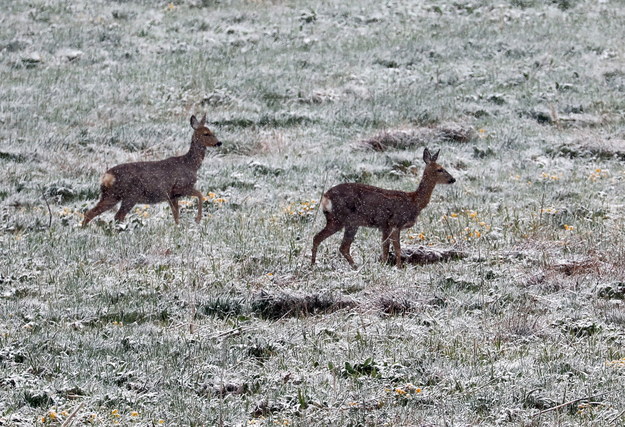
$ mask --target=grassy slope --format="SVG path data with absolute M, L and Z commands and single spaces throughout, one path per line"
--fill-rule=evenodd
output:
M 0 214 L 0 422 L 29 424 L 52 411 L 70 411 L 84 401 L 79 419 L 105 425 L 115 420 L 145 424 L 162 419 L 169 425 L 260 423 L 326 424 L 527 423 L 533 414 L 562 402 L 601 393 L 589 407 L 574 405 L 542 415 L 539 422 L 574 424 L 613 420 L 625 404 L 622 392 L 623 361 L 623 196 L 625 188 L 622 22 L 625 10 L 616 2 L 508 2 L 483 5 L 358 2 L 181 2 L 86 2 L 38 1 L 5 4 L 0 27 Z M 352 272 L 336 252 L 339 237 L 324 242 L 318 268 L 308 268 L 310 240 L 323 221 L 302 203 L 318 197 L 324 188 L 347 179 L 410 190 L 419 178 L 406 165 L 420 166 L 421 145 L 382 153 L 355 149 L 353 143 L 386 130 L 450 125 L 476 129 L 470 142 L 433 141 L 458 183 L 437 190 L 430 206 L 404 240 L 442 246 L 455 243 L 470 255 L 465 260 L 399 270 L 377 264 L 379 233 L 362 229 L 352 250 L 362 269 Z M 113 226 L 110 213 L 86 229 L 77 228 L 81 212 L 96 201 L 98 177 L 107 166 L 135 159 L 157 159 L 186 150 L 190 138 L 189 115 L 205 111 L 225 147 L 205 160 L 198 187 L 228 200 L 224 203 L 207 202 L 211 214 L 199 226 L 192 222 L 193 206 L 183 211 L 183 225 L 175 228 L 166 205 L 140 207 L 122 228 Z M 53 214 L 50 228 L 42 193 L 47 193 Z M 83 52 L 71 62 L 63 49 Z M 42 62 L 28 62 L 36 51 Z

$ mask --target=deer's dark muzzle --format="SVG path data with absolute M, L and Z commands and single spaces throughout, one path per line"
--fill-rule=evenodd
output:
M 448 184 L 452 184 L 456 182 L 456 179 L 452 177 L 448 182 L 450 183 Z
M 218 147 L 222 145 L 222 142 L 220 141 L 218 141 L 216 145 Z

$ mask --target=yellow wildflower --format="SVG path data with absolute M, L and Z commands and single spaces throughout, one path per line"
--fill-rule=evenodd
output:
M 606 362 L 607 365 L 622 367 L 625 367 L 625 357 L 623 357 L 623 358 Z

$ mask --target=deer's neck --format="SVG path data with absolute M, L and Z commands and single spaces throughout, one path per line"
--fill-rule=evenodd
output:
M 192 141 L 189 151 L 184 155 L 185 161 L 195 169 L 199 169 L 204 159 L 206 152 L 206 147 L 198 142 L 196 141 Z
M 419 210 L 420 211 L 426 207 L 430 201 L 433 192 L 436 185 L 436 181 L 430 178 L 424 174 L 415 192 L 412 193 L 413 198 Z

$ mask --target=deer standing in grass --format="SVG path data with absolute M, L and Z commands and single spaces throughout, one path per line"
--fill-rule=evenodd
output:
M 389 247 L 392 242 L 398 268 L 402 265 L 400 242 L 400 231 L 414 225 L 419 214 L 428 204 L 436 184 L 453 184 L 455 180 L 442 166 L 436 163 L 440 150 L 432 155 L 426 147 L 423 154 L 423 159 L 426 164 L 421 181 L 415 192 L 394 191 L 357 183 L 348 183 L 340 184 L 328 190 L 322 197 L 321 206 L 327 222 L 325 227 L 313 239 L 311 264 L 315 264 L 317 251 L 322 241 L 344 228 L 344 235 L 339 251 L 345 257 L 352 267 L 356 266 L 349 250 L 359 227 L 370 227 L 380 229 L 382 233 L 382 262 L 386 262 L 389 255 Z
M 85 213 L 82 225 L 86 226 L 92 219 L 115 206 L 121 201 L 121 205 L 115 216 L 116 221 L 121 222 L 131 210 L 135 204 L 140 203 L 152 204 L 167 201 L 171 207 L 175 223 L 179 224 L 179 209 L 178 198 L 185 196 L 194 196 L 198 198 L 198 212 L 195 220 L 199 223 L 202 217 L 203 194 L 194 188 L 197 178 L 197 172 L 200 167 L 205 156 L 206 148 L 223 145 L 205 125 L 206 115 L 199 121 L 192 115 L 190 122 L 194 131 L 189 151 L 181 156 L 171 157 L 164 160 L 128 163 L 118 165 L 106 171 L 101 180 L 101 198 L 95 207 Z

